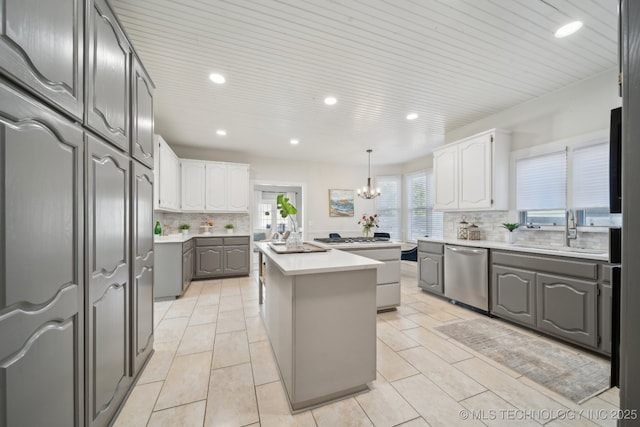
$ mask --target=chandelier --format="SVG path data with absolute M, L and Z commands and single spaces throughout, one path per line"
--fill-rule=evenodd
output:
M 371 185 L 371 173 L 370 156 L 372 152 L 372 149 L 368 149 L 367 152 L 369 157 L 368 164 L 368 172 L 369 172 L 367 180 L 367 184 L 362 189 L 357 189 L 357 195 L 362 198 L 367 199 L 373 199 L 381 195 L 379 188 L 375 189 Z

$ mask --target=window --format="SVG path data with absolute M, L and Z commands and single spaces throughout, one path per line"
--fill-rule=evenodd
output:
M 254 228 L 271 230 L 275 232 L 283 233 L 285 230 L 289 230 L 291 225 L 288 219 L 282 218 L 278 209 L 277 208 L 277 194 L 286 194 L 290 199 L 295 200 L 295 193 L 284 193 L 268 191 L 256 191 L 256 215 L 254 221 Z
M 616 225 L 620 220 L 617 215 L 609 215 L 609 142 L 598 142 L 587 146 L 566 147 L 562 150 L 516 160 L 516 206 L 520 214 L 520 222 L 544 226 L 565 225 L 565 209 L 576 209 L 577 226 L 605 226 Z
M 390 233 L 391 239 L 400 239 L 401 205 L 401 177 L 396 175 L 394 176 L 377 176 L 376 181 L 377 187 L 380 188 L 381 195 L 375 199 L 376 209 L 379 221 L 379 231 Z
M 433 207 L 434 202 L 433 197 L 433 175 L 431 170 L 417 172 L 406 176 L 407 200 L 408 204 L 407 209 L 407 241 L 415 241 L 419 237 L 429 236 L 430 237 L 443 237 L 443 216 L 442 212 L 434 212 Z

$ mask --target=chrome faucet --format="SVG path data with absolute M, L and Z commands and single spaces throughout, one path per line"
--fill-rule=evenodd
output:
M 577 239 L 577 229 L 574 215 L 571 209 L 567 209 L 565 215 L 566 213 L 565 230 L 565 246 L 570 247 L 570 241 L 573 239 Z

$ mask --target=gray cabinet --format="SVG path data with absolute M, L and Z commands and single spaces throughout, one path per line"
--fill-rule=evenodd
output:
M 605 272 L 611 271 L 609 267 L 595 261 L 557 256 L 535 255 L 518 252 L 492 251 L 491 290 L 492 294 L 491 313 L 586 347 L 606 353 L 611 351 L 600 344 L 604 335 L 610 344 L 611 327 L 610 320 L 610 308 L 607 315 L 606 300 L 600 294 L 607 280 Z
M 608 354 L 611 354 L 612 346 L 612 308 L 613 298 L 611 285 L 601 284 L 599 290 L 600 290 L 598 300 L 598 330 L 600 337 L 600 341 L 599 346 L 602 351 Z
M 131 50 L 126 38 L 106 0 L 91 0 L 87 23 L 88 40 L 87 81 L 86 113 L 87 125 L 111 142 L 123 150 L 129 151 L 130 77 L 129 69 Z
M 444 282 L 443 278 L 444 264 L 443 252 L 444 250 L 444 245 L 435 243 L 423 242 L 418 242 L 418 286 L 424 290 L 440 295 L 444 295 Z
M 191 239 L 184 242 L 168 242 L 155 244 L 154 290 L 154 299 L 175 298 L 181 296 L 193 279 L 194 263 L 194 240 Z
M 131 375 L 135 376 L 140 370 L 153 350 L 153 270 L 154 266 L 153 203 L 153 171 L 134 160 L 132 166 L 131 209 L 132 213 L 131 230 L 132 241 L 131 284 L 131 338 L 132 370 Z
M 87 148 L 87 247 L 87 267 L 88 278 L 86 311 L 87 325 L 87 351 L 88 397 L 87 414 L 88 425 L 107 425 L 118 409 L 132 383 L 129 374 L 129 297 L 130 293 L 129 262 L 129 216 L 130 160 L 110 146 L 94 137 L 88 135 Z
M 194 250 L 192 246 L 189 249 L 183 252 L 182 261 L 182 278 L 183 276 L 182 284 L 182 288 L 183 292 L 187 289 L 191 282 L 193 278 L 194 274 Z
M 224 261 L 223 272 L 226 274 L 249 274 L 249 262 L 250 256 L 249 251 L 249 247 L 245 245 L 239 246 L 224 246 Z
M 492 270 L 491 289 L 491 312 L 496 315 L 530 326 L 536 326 L 536 276 L 535 272 L 514 268 L 494 266 Z
M 83 72 L 84 2 L 75 0 L 42 1 L 38 0 L 0 0 L 2 22 L 0 42 L 0 72 L 49 102 L 80 120 L 83 116 Z
M 555 335 L 592 347 L 597 347 L 597 283 L 548 274 L 537 274 L 536 282 L 538 306 L 537 311 L 537 324 L 538 328 Z
M 21 92 L 7 85 L 0 79 L 0 183 L 0 296 L 0 426 L 77 426 L 83 424 L 84 373 L 83 348 L 84 314 L 82 309 L 84 293 L 83 252 L 83 130 Z
M 217 237 L 195 238 L 195 265 L 194 278 L 206 278 L 239 275 L 247 275 L 250 271 L 250 261 L 249 238 L 248 236 L 232 237 Z
M 132 96 L 132 112 L 131 116 L 132 124 L 131 149 L 131 155 L 136 159 L 150 168 L 154 167 L 153 152 L 154 141 L 153 126 L 153 85 L 151 81 L 137 57 L 133 55 L 132 66 L 132 78 L 131 82 L 132 88 L 131 92 Z
M 194 278 L 200 278 L 223 275 L 223 266 L 224 250 L 222 246 L 205 246 L 196 248 L 196 254 L 195 271 Z

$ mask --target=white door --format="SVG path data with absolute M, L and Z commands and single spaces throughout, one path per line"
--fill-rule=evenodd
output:
M 205 211 L 223 211 L 227 210 L 227 166 L 225 163 L 207 162 L 205 164 Z

